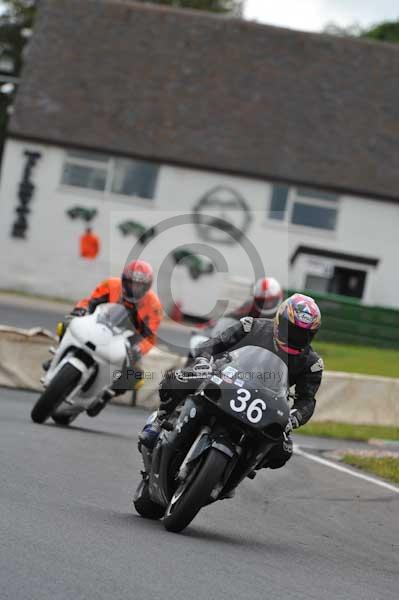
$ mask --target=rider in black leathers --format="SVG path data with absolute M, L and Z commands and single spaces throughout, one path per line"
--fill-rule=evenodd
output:
M 322 380 L 323 361 L 310 346 L 311 340 L 320 327 L 320 312 L 314 300 L 306 296 L 296 294 L 286 300 L 280 307 L 274 320 L 245 317 L 216 337 L 208 340 L 199 346 L 197 359 L 193 369 L 198 373 L 211 368 L 210 363 L 212 358 L 224 352 L 250 345 L 262 347 L 278 355 L 288 366 L 289 386 L 295 385 L 295 398 L 286 435 L 267 456 L 267 463 L 259 465 L 276 469 L 283 466 L 292 455 L 292 441 L 289 436 L 289 431 L 306 423 L 312 416 L 315 406 L 315 396 Z M 199 382 L 192 378 L 184 379 L 179 372 L 177 376 L 164 379 L 160 387 L 160 408 L 158 412 L 161 420 L 191 393 L 195 390 Z M 140 442 L 150 448 L 154 445 L 160 430 L 159 420 L 156 419 L 153 423 L 146 426 L 140 436 Z M 299 325 L 301 316 L 303 325 Z

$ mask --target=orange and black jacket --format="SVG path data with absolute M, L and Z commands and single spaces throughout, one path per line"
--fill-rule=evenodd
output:
M 156 334 L 163 316 L 163 310 L 158 296 L 150 289 L 137 304 L 124 304 L 129 311 L 136 331 L 141 337 L 141 341 L 138 343 L 141 354 L 145 354 L 154 346 L 156 339 Z M 113 303 L 119 303 L 122 295 L 122 284 L 120 278 L 110 278 L 100 283 L 87 298 L 82 299 L 74 308 L 84 308 L 91 314 L 99 304 L 108 302 Z

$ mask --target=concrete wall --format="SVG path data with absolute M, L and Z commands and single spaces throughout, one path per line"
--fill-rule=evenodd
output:
M 48 331 L 38 328 L 26 330 L 0 325 L 0 387 L 36 391 L 41 393 L 44 389 L 40 381 L 43 374 L 42 363 L 50 357 L 49 346 L 57 346 L 57 339 Z M 143 358 L 142 365 L 144 373 L 144 384 L 140 389 L 137 395 L 137 405 L 150 409 L 157 408 L 159 403 L 158 392 L 159 384 L 164 374 L 170 369 L 183 367 L 184 358 L 159 348 L 154 348 Z M 129 391 L 124 394 L 115 398 L 115 404 L 131 404 L 132 393 Z
M 399 426 L 399 379 L 332 372 L 326 372 L 323 377 L 323 381 L 317 396 L 316 410 L 312 419 L 316 421 L 335 421 L 347 423 L 356 423 Z M 42 374 L 41 363 L 49 357 L 48 347 L 55 344 L 55 339 L 48 333 L 39 329 L 27 331 L 8 327 L 0 326 L 0 386 L 41 391 L 42 387 L 39 381 Z M 159 403 L 158 386 L 162 376 L 169 368 L 179 368 L 182 364 L 182 358 L 169 352 L 155 348 L 144 357 L 143 364 L 145 375 L 145 383 L 138 393 L 138 405 L 151 409 L 157 408 Z M 131 394 L 120 397 L 117 401 L 129 403 Z
M 263 261 L 265 272 L 278 278 L 284 286 L 303 288 L 307 274 L 337 264 L 349 267 L 357 267 L 348 262 L 302 257 L 289 269 L 289 258 L 299 245 L 304 245 L 379 258 L 379 267 L 364 267 L 368 272 L 364 302 L 396 306 L 399 293 L 399 280 L 393 276 L 398 248 L 396 233 L 399 229 L 399 212 L 397 206 L 391 203 L 345 197 L 339 198 L 338 225 L 335 232 L 291 225 L 268 218 L 272 187 L 269 183 L 258 180 L 161 165 L 154 200 L 148 200 L 60 185 L 65 152 L 60 148 L 10 139 L 6 144 L 0 186 L 0 284 L 2 288 L 16 289 L 58 297 L 77 298 L 88 293 L 100 280 L 110 275 L 118 275 L 136 240 L 132 237 L 123 237 L 116 225 L 125 220 L 133 220 L 150 226 L 185 213 L 191 213 L 201 197 L 216 186 L 228 186 L 240 194 L 250 208 L 251 220 L 247 234 Z M 180 245 L 204 244 L 217 250 L 226 260 L 229 277 L 241 277 L 243 297 L 255 276 L 252 264 L 241 243 L 229 244 L 204 241 L 193 223 L 183 226 L 174 224 L 150 243 L 142 253 L 143 258 L 150 260 L 157 271 L 168 253 Z M 194 281 L 183 266 L 175 268 L 171 260 L 162 276 L 171 278 L 175 300 L 182 300 L 184 311 L 199 315 L 209 313 L 218 297 L 223 297 L 226 281 L 224 274 L 205 275 Z M 35 188 L 28 218 L 28 227 L 25 240 L 12 238 L 10 234 L 16 215 L 18 188 L 26 161 L 24 150 L 39 151 L 42 155 L 31 173 Z M 64 212 L 76 205 L 98 209 L 92 228 L 100 235 L 102 247 L 99 257 L 93 261 L 86 261 L 78 257 L 78 239 L 84 228 L 83 222 L 71 221 Z M 231 209 L 224 217 L 238 225 L 243 213 Z
M 316 421 L 333 421 L 347 423 L 385 425 L 392 426 L 399 426 L 399 379 L 338 372 L 326 372 L 323 376 L 323 380 L 317 396 L 316 410 L 312 419 Z

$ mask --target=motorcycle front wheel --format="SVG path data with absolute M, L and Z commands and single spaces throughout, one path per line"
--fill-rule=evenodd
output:
M 62 426 L 68 426 L 76 419 L 78 415 L 76 414 L 77 415 L 60 414 L 56 412 L 56 413 L 51 415 L 51 417 L 56 424 Z
M 51 415 L 63 401 L 74 389 L 80 380 L 81 372 L 70 364 L 66 363 L 54 377 L 36 402 L 31 412 L 31 418 L 33 422 L 42 424 Z
M 166 529 L 172 532 L 181 532 L 195 517 L 203 506 L 208 503 L 212 491 L 220 481 L 229 461 L 229 457 L 214 448 L 211 448 L 199 469 L 194 479 L 189 479 L 187 486 L 183 484 L 183 488 L 178 488 L 167 508 L 163 522 Z

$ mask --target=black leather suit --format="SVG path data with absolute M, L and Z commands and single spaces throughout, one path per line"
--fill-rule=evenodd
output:
M 295 386 L 295 400 L 292 408 L 297 410 L 296 416 L 300 425 L 305 424 L 312 416 L 315 406 L 315 396 L 322 379 L 323 364 L 322 360 L 312 348 L 308 347 L 298 355 L 291 355 L 278 349 L 273 338 L 273 320 L 260 318 L 245 317 L 219 335 L 206 341 L 199 346 L 197 356 L 202 356 L 209 359 L 213 356 L 217 356 L 226 351 L 230 351 L 245 346 L 252 345 L 264 348 L 276 354 L 287 364 L 289 377 L 289 386 Z M 186 383 L 170 378 L 161 383 L 160 392 L 161 404 L 167 411 L 181 402 L 192 389 L 194 384 L 193 380 Z M 268 457 L 268 468 L 278 468 L 283 466 L 292 455 L 292 443 L 290 439 L 286 442 L 282 441 Z

